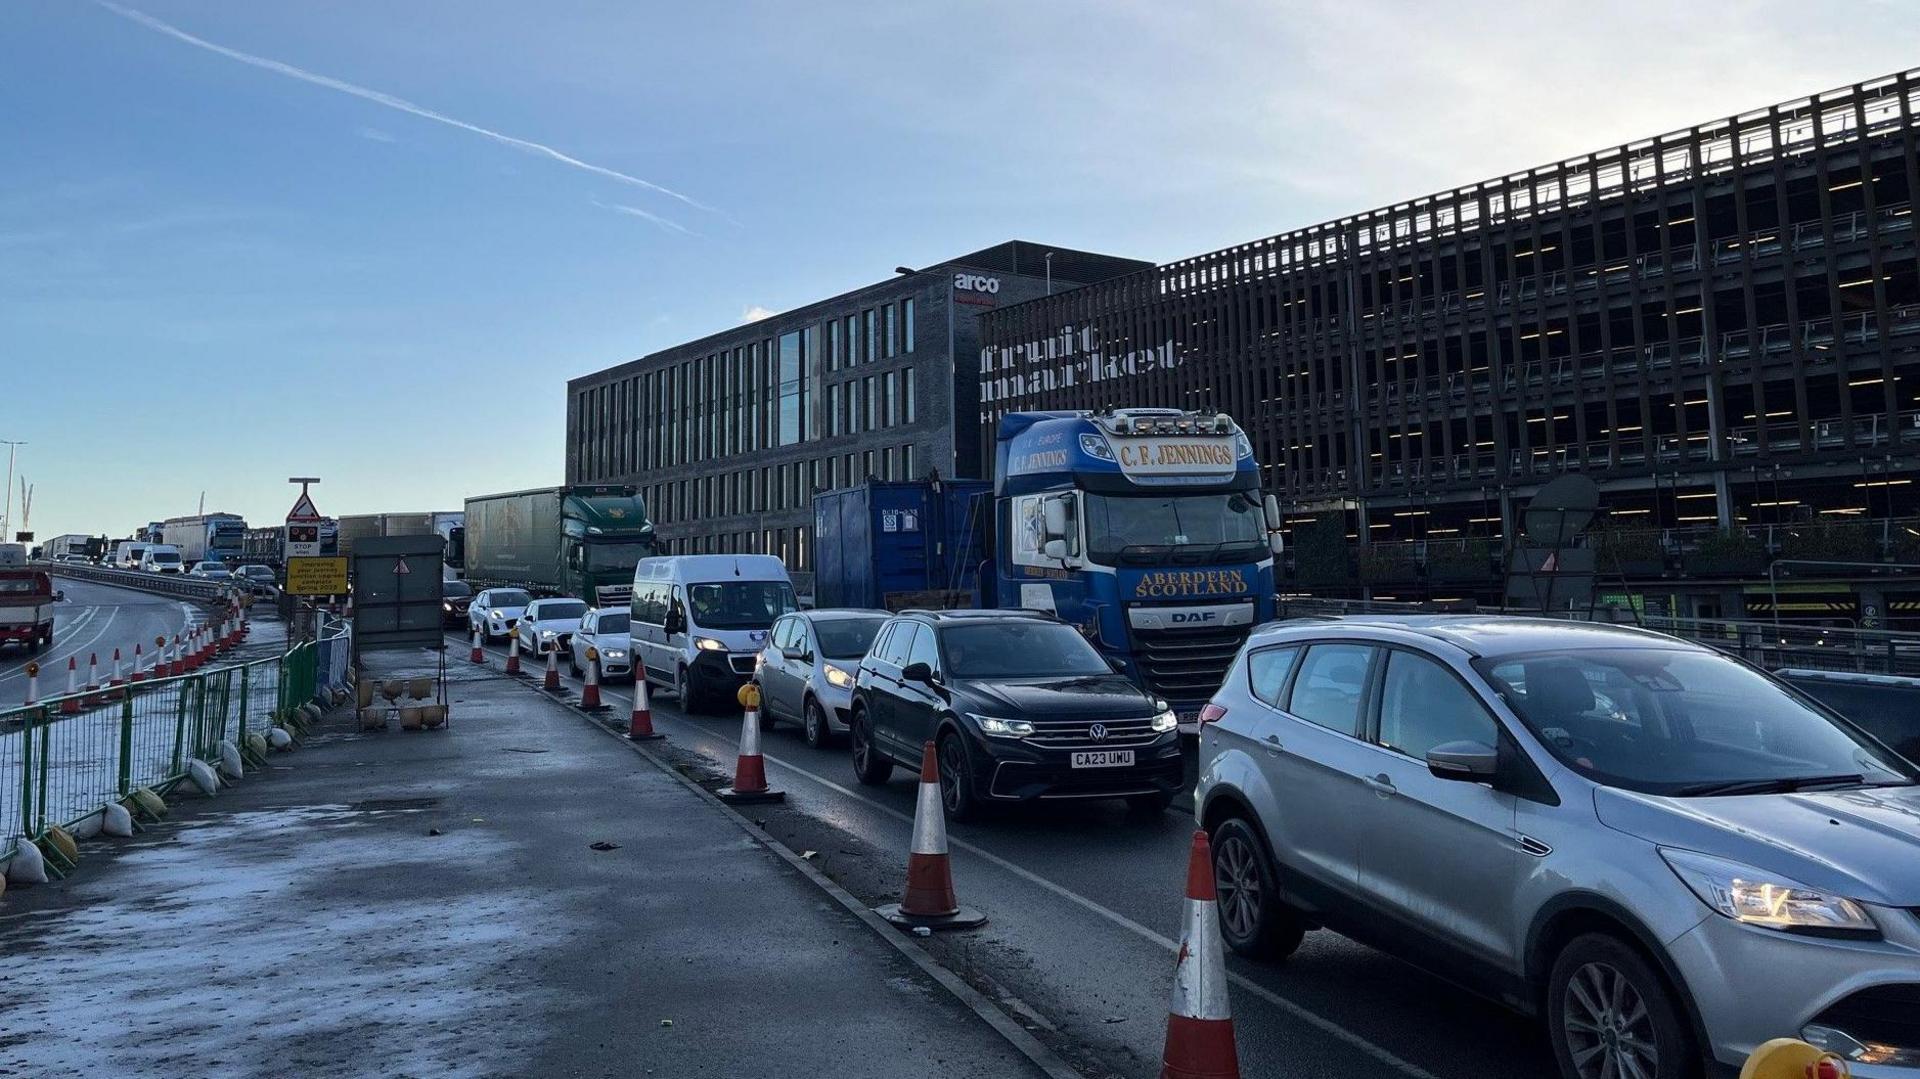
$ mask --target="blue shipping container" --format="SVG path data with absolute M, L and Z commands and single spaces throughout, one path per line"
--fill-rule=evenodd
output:
M 979 575 L 990 562 L 985 537 L 991 525 L 991 483 L 979 479 L 902 482 L 871 481 L 864 486 L 814 495 L 815 604 L 820 607 L 853 607 L 899 609 L 910 607 L 979 607 Z

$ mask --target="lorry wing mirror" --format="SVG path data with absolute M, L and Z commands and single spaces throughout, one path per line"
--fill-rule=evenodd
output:
M 1277 559 L 1284 553 L 1284 538 L 1281 532 L 1283 522 L 1277 498 L 1270 494 L 1264 497 L 1263 508 L 1269 547 L 1273 556 Z
M 1063 547 L 1067 532 L 1067 505 L 1065 500 L 1056 497 L 1045 499 L 1042 504 L 1043 524 L 1044 531 L 1049 547 L 1056 540 L 1061 542 Z

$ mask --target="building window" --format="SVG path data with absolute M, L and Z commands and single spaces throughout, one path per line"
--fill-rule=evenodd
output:
M 914 353 L 915 337 L 915 306 L 913 298 L 909 297 L 901 301 L 903 331 L 902 340 L 902 350 L 909 354 Z
M 880 411 L 880 427 L 893 427 L 897 417 L 898 371 L 888 371 L 882 377 L 883 396 Z
M 844 320 L 844 329 L 843 333 L 845 354 L 845 366 L 852 367 L 856 365 L 859 360 L 858 350 L 859 340 L 857 315 L 847 315 Z
M 839 436 L 842 432 L 843 387 L 839 384 L 835 384 L 828 387 L 828 433 L 829 437 Z
M 890 358 L 897 354 L 897 336 L 898 332 L 897 311 L 897 306 L 890 303 L 883 308 L 885 325 L 883 335 L 885 355 Z
M 864 328 L 864 341 L 863 360 L 870 362 L 879 358 L 877 335 L 877 316 L 875 310 L 868 309 L 863 312 Z
M 904 386 L 902 396 L 903 422 L 909 424 L 915 422 L 917 418 L 917 409 L 916 402 L 917 388 L 916 369 L 908 366 L 903 372 Z
M 886 447 L 881 452 L 881 477 L 886 480 L 891 481 L 895 479 L 894 470 L 894 451 L 892 447 Z
M 870 431 L 876 428 L 876 396 L 873 376 L 862 377 L 863 419 L 862 430 Z
M 778 417 L 777 446 L 798 444 L 804 438 L 801 420 L 804 409 L 804 336 L 796 331 L 782 335 L 778 340 Z
M 868 477 L 874 476 L 874 452 L 870 450 L 862 452 L 861 459 L 862 463 L 861 474 L 863 480 Z
M 837 371 L 841 363 L 841 346 L 840 325 L 837 320 L 828 320 L 825 325 L 826 335 L 826 349 L 829 371 Z

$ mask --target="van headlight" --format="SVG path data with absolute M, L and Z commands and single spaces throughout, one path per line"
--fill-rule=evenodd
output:
M 1162 711 L 1154 716 L 1151 721 L 1151 730 L 1156 733 L 1164 733 L 1178 729 L 1178 719 L 1174 711 L 1169 708 Z
M 1024 738 L 1033 734 L 1035 729 L 1031 722 L 1023 720 L 1010 720 L 976 714 L 968 713 L 969 717 L 976 722 L 984 734 L 997 737 Z
M 855 679 L 853 675 L 843 668 L 832 664 L 825 664 L 824 669 L 825 677 L 829 684 L 841 688 L 852 688 L 855 684 Z
M 705 651 L 726 651 L 726 644 L 716 639 L 708 637 L 694 637 L 694 643 L 697 649 Z
M 1662 847 L 1658 850 L 1671 869 L 1710 909 L 1737 922 L 1786 932 L 1878 936 L 1878 927 L 1859 904 L 1848 898 L 1823 892 L 1755 867 L 1694 852 Z

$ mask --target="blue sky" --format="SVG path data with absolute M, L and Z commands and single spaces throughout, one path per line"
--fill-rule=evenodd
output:
M 1510 4 L 1006 2 L 765 3 L 219 2 L 212 0 L 5 0 L 0 28 L 0 438 L 23 439 L 19 471 L 34 484 L 33 530 L 124 533 L 140 522 L 208 507 L 276 521 L 293 499 L 286 476 L 317 473 L 323 513 L 459 508 L 467 494 L 560 482 L 565 379 L 740 322 L 1012 236 L 1165 261 L 1920 63 L 1920 3 Z

